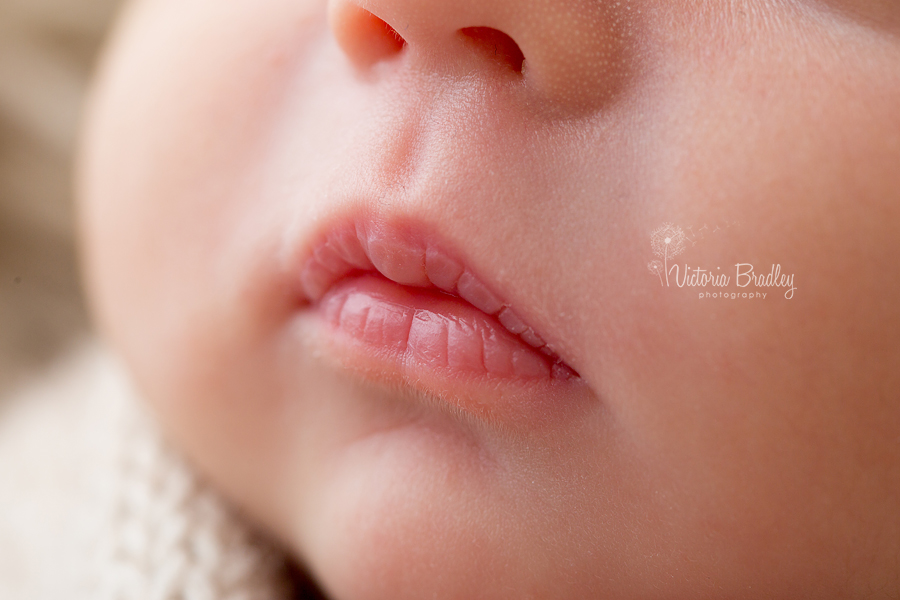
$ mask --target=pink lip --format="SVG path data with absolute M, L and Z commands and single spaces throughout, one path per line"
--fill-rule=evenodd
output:
M 369 218 L 365 216 L 334 221 L 312 237 L 294 274 L 304 306 L 297 314 L 301 322 L 313 327 L 308 338 L 325 364 L 383 389 L 394 390 L 406 397 L 420 398 L 427 407 L 458 409 L 488 423 L 501 422 L 516 428 L 545 428 L 594 405 L 596 398 L 588 385 L 528 323 L 497 288 L 478 276 L 477 271 L 422 223 Z
M 560 378 L 568 376 L 563 368 L 527 346 L 488 316 L 457 298 L 425 291 L 415 292 L 376 276 L 364 276 L 348 280 L 328 293 L 321 302 L 321 311 L 329 325 L 355 343 L 367 346 L 388 360 L 393 360 L 414 372 L 421 367 L 443 372 L 450 377 L 463 376 L 529 379 L 547 379 L 555 374 Z
M 323 236 L 303 265 L 300 276 L 300 286 L 305 299 L 315 306 L 340 343 L 365 352 L 413 376 L 424 370 L 441 372 L 449 378 L 502 379 L 527 381 L 576 379 L 577 375 L 511 307 L 460 261 L 435 242 L 404 227 L 358 221 L 341 224 Z

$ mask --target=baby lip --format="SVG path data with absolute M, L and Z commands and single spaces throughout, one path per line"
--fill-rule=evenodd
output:
M 426 271 L 429 279 L 437 288 L 451 293 L 455 289 L 464 269 L 462 265 L 451 259 L 449 257 L 433 248 L 427 248 L 425 256 Z
M 376 356 L 391 359 L 414 378 L 419 376 L 423 367 L 430 372 L 446 371 L 455 375 L 466 373 L 478 376 L 532 380 L 550 379 L 553 373 L 552 364 L 542 355 L 531 350 L 494 320 L 457 298 L 414 288 L 403 288 L 374 275 L 365 275 L 336 285 L 320 302 L 320 309 L 328 323 L 344 336 L 344 343 L 372 348 Z
M 423 254 L 420 249 L 409 243 L 405 243 L 403 240 L 385 239 L 383 232 L 369 237 L 366 245 L 367 253 L 375 269 L 390 280 L 402 285 L 422 287 L 430 286 L 430 282 L 426 273 L 426 265 Z
M 393 230 L 382 223 L 367 226 L 364 222 L 333 229 L 317 247 L 300 272 L 300 286 L 308 302 L 317 302 L 338 282 L 355 273 L 378 272 L 394 283 L 409 286 L 438 289 L 461 298 L 487 315 L 494 315 L 503 327 L 531 347 L 541 352 L 560 368 L 551 369 L 555 378 L 568 379 L 577 376 L 558 356 L 533 329 L 468 269 L 434 244 L 425 243 L 420 238 Z M 521 365 L 517 370 L 528 371 L 528 358 L 518 358 Z M 544 363 L 543 359 L 533 356 L 535 360 Z
M 497 314 L 503 307 L 502 302 L 469 272 L 464 272 L 460 277 L 457 284 L 457 293 L 464 299 L 487 314 Z
M 516 334 L 521 334 L 529 328 L 510 308 L 506 307 L 499 312 L 498 318 L 503 325 L 510 331 Z
M 369 257 L 359 242 L 358 236 L 354 229 L 344 229 L 335 232 L 335 235 L 330 238 L 327 243 L 328 250 L 330 250 L 346 263 L 360 270 L 370 270 L 375 267 Z
M 520 334 L 520 337 L 527 343 L 531 346 L 535 348 L 541 348 L 545 347 L 545 343 L 543 339 L 538 336 L 530 327 Z

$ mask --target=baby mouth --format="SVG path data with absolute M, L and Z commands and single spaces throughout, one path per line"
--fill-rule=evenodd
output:
M 357 355 L 363 363 L 370 358 L 387 369 L 395 368 L 415 380 L 438 372 L 452 378 L 531 381 L 566 381 L 580 378 L 534 330 L 509 305 L 450 253 L 419 235 L 397 226 L 356 222 L 330 231 L 316 246 L 302 268 L 299 281 L 303 298 L 317 310 L 343 354 Z

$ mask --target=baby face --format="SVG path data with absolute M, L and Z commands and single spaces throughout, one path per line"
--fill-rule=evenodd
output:
M 900 5 L 890 0 L 492 0 L 332 0 L 146 0 L 130 6 L 111 46 L 93 100 L 80 171 L 88 282 L 101 328 L 126 360 L 143 395 L 197 466 L 250 516 L 280 539 L 336 599 L 766 597 L 896 596 L 900 548 L 900 240 Z

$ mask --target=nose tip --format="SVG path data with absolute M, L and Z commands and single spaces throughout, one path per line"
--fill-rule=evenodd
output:
M 604 0 L 453 0 L 366 0 L 329 0 L 329 20 L 334 37 L 350 61 L 361 69 L 369 69 L 380 62 L 400 59 L 407 54 L 409 61 L 435 69 L 466 65 L 466 75 L 471 75 L 471 64 L 481 65 L 480 75 L 484 77 L 511 76 L 521 79 L 529 93 L 547 103 L 573 111 L 596 109 L 610 99 L 621 85 L 627 70 L 624 17 L 629 2 L 608 2 Z M 497 64 L 503 65 L 505 73 L 495 68 Z

